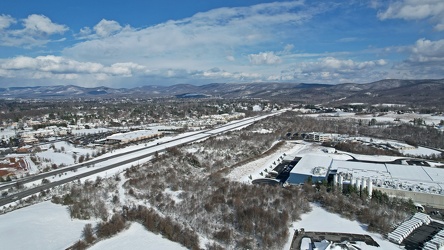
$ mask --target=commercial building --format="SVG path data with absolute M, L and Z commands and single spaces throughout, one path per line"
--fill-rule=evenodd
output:
M 106 144 L 128 144 L 128 143 L 140 141 L 159 137 L 163 134 L 161 132 L 157 130 L 136 130 L 138 131 L 134 131 L 125 133 L 118 133 L 107 137 L 106 140 Z
M 312 154 L 314 155 L 306 155 L 302 157 L 296 165 L 291 171 L 287 182 L 291 184 L 298 184 L 303 183 L 310 178 L 315 182 L 320 181 L 326 180 L 328 175 L 328 171 L 330 167 L 331 163 L 333 159 L 329 156 L 319 155 Z
M 304 140 L 306 141 L 315 142 L 323 142 L 330 141 L 334 140 L 337 136 L 338 135 L 322 133 L 316 132 L 313 132 L 305 134 Z
M 311 178 L 313 182 L 332 180 L 334 184 L 341 188 L 346 185 L 353 185 L 358 190 L 367 190 L 370 196 L 373 190 L 380 190 L 390 195 L 410 198 L 415 202 L 440 208 L 444 208 L 444 169 L 435 167 L 429 167 L 417 165 L 412 165 L 396 164 L 385 162 L 377 162 L 339 159 L 332 154 L 325 155 L 321 154 L 309 154 L 302 157 L 302 158 L 291 171 L 287 182 L 290 184 L 300 184 Z

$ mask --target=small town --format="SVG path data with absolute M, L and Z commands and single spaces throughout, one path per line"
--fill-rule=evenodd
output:
M 68 205 L 71 211 L 71 217 L 86 218 L 101 215 L 86 208 L 79 210 L 75 204 L 68 201 L 67 191 L 82 187 L 74 184 L 89 185 L 90 181 L 98 182 L 109 175 L 116 179 L 127 178 L 128 171 L 141 164 L 149 166 L 151 160 L 177 154 L 178 146 L 190 144 L 183 149 L 189 164 L 206 168 L 204 176 L 231 162 L 235 163 L 242 159 L 249 159 L 227 174 L 233 181 L 261 187 L 276 186 L 289 190 L 310 188 L 334 196 L 342 193 L 366 203 L 375 199 L 389 203 L 389 197 L 400 197 L 414 205 L 397 204 L 401 206 L 411 206 L 419 215 L 434 212 L 433 218 L 439 219 L 444 208 L 444 167 L 441 140 L 424 146 L 430 135 L 419 139 L 412 137 L 395 140 L 394 136 L 383 139 L 380 128 L 393 134 L 400 129 L 411 129 L 430 130 L 442 135 L 444 117 L 441 113 L 423 114 L 402 105 L 383 105 L 353 104 L 337 107 L 294 104 L 290 102 L 279 102 L 262 99 L 250 100 L 223 100 L 208 98 L 184 100 L 179 99 L 149 101 L 127 100 L 112 105 L 117 112 L 108 111 L 102 100 L 89 101 L 88 106 L 76 101 L 57 101 L 21 102 L 21 112 L 9 113 L 6 108 L 12 101 L 3 101 L 1 168 L 2 212 L 7 214 L 17 209 L 48 200 Z M 391 219 L 375 227 L 375 231 L 386 231 L 387 241 L 414 246 L 426 244 L 429 236 L 423 234 L 424 228 L 417 226 L 412 231 L 397 238 L 398 231 L 391 232 Z M 121 209 L 122 202 L 139 199 L 132 189 L 112 196 L 112 200 L 98 203 L 102 211 Z M 230 133 L 246 133 L 236 147 L 251 149 L 238 156 L 222 149 L 229 142 L 219 143 L 233 137 Z M 334 246 L 334 241 L 316 243 L 318 237 L 302 238 L 295 237 L 292 243 L 288 243 L 291 249 L 317 244 Z M 256 148 L 263 135 L 275 141 L 264 156 Z M 436 235 L 444 228 L 444 224 L 434 223 Z M 54 113 L 45 108 L 56 104 L 60 107 Z M 398 221 L 409 213 L 395 215 Z M 175 195 L 169 187 L 164 194 Z M 40 108 L 32 110 L 35 114 L 29 112 L 31 106 Z M 199 146 L 199 142 L 206 142 L 211 144 Z M 211 147 L 218 148 L 213 155 Z M 430 225 L 431 217 L 423 227 Z M 105 108 L 98 111 L 100 104 Z M 314 191 L 306 190 L 307 195 Z
M 366 0 L 360 1 L 320 0 L 243 0 L 208 1 L 196 0 L 63 1 L 53 0 L 37 1 L 16 0 L 0 2 L 0 249 L 89 250 L 153 249 L 184 250 L 444 250 L 444 4 L 442 0 Z

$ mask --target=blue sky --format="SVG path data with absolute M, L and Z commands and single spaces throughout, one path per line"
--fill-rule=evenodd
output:
M 444 2 L 440 0 L 399 0 L 313 1 L 201 0 L 125 1 L 110 0 L 87 1 L 83 0 L 71 1 L 50 0 L 40 1 L 0 1 L 0 87 L 71 84 L 89 87 L 101 86 L 118 87 L 133 87 L 145 85 L 200 84 L 219 82 L 235 83 L 250 82 L 297 82 L 333 84 L 347 82 L 365 83 L 388 78 L 405 79 L 444 78 Z

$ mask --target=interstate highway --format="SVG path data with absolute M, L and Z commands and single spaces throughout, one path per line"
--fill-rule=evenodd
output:
M 247 118 L 226 124 L 213 129 L 208 129 L 196 132 L 196 133 L 185 135 L 180 135 L 158 144 L 152 145 L 142 148 L 115 154 L 108 156 L 102 157 L 85 162 L 49 172 L 32 176 L 18 180 L 22 185 L 31 182 L 36 181 L 56 175 L 71 171 L 75 171 L 81 168 L 101 163 L 105 163 L 105 166 L 97 167 L 89 171 L 65 178 L 61 180 L 48 183 L 7 196 L 0 199 L 0 206 L 2 206 L 28 196 L 50 188 L 101 172 L 130 163 L 135 162 L 155 154 L 155 152 L 160 152 L 172 147 L 181 145 L 204 139 L 212 136 L 252 124 L 257 121 L 270 116 L 281 114 L 283 111 L 277 112 L 261 116 Z M 17 184 L 15 182 L 7 185 L 0 186 L 1 191 Z

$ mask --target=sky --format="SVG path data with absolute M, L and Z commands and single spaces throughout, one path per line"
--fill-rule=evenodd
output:
M 201 84 L 216 83 L 294 82 L 333 84 L 353 82 L 364 83 L 385 79 L 444 79 L 444 0 L 324 0 L 269 1 L 261 0 L 129 0 L 85 1 L 52 0 L 38 1 L 15 0 L 11 1 L 0 1 L 0 87 L 55 85 L 76 85 L 86 87 L 104 86 L 118 88 L 129 88 L 147 85 Z

